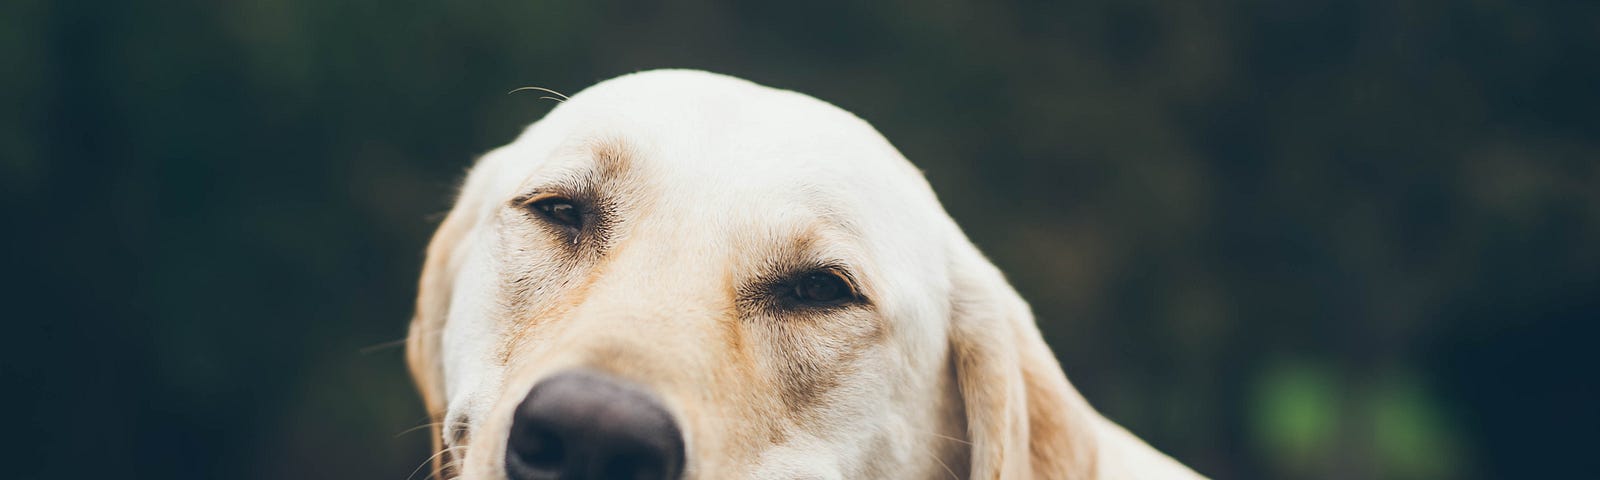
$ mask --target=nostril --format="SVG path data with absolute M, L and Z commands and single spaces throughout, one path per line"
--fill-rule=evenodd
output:
M 668 478 L 665 471 L 664 459 L 657 454 L 646 452 L 637 452 L 632 454 L 614 457 L 600 477 L 612 479 L 647 480 L 656 480 Z
M 565 457 L 565 446 L 561 439 L 550 430 L 533 426 L 528 426 L 524 428 L 518 428 L 509 440 L 509 447 L 519 462 L 524 466 L 534 471 L 554 473 L 560 473 Z

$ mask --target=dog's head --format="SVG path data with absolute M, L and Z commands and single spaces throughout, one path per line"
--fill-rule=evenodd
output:
M 1095 468 L 1094 415 L 1065 381 L 1034 327 L 1027 307 L 949 218 L 918 171 L 867 123 L 823 101 L 731 78 L 691 71 L 655 71 L 613 79 L 574 95 L 514 141 L 480 159 L 429 248 L 408 348 L 410 366 L 435 421 L 441 473 L 469 478 L 992 478 L 1041 471 L 1086 474 Z

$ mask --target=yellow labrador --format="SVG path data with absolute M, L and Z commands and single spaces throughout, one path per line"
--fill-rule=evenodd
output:
M 408 344 L 408 362 L 435 423 L 436 469 L 443 478 L 523 479 L 1199 478 L 1097 413 L 1068 382 L 1033 322 L 1029 307 L 948 216 L 919 172 L 870 125 L 849 113 L 811 97 L 700 71 L 652 71 L 611 79 L 571 97 L 513 141 L 480 159 L 429 247 Z

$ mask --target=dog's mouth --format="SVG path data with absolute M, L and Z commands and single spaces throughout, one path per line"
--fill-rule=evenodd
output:
M 466 458 L 467 446 L 467 440 L 470 436 L 471 428 L 465 416 L 457 418 L 444 420 L 442 426 L 448 434 L 434 437 L 436 450 L 431 458 L 424 465 L 431 463 L 432 478 L 446 479 L 457 478 L 461 475 L 461 462 Z
M 446 479 L 457 478 L 461 475 L 460 460 L 465 457 L 465 445 L 457 447 L 448 447 L 439 454 L 435 460 L 436 466 L 437 478 Z

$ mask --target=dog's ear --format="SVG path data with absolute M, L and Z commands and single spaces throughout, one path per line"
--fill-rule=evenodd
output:
M 956 380 L 965 405 L 968 434 L 971 444 L 971 479 L 1090 479 L 1096 477 L 1098 454 L 1096 421 L 1102 421 L 1067 380 L 1037 328 L 1028 306 L 992 265 L 969 244 L 957 249 L 962 252 L 952 266 L 951 343 Z

